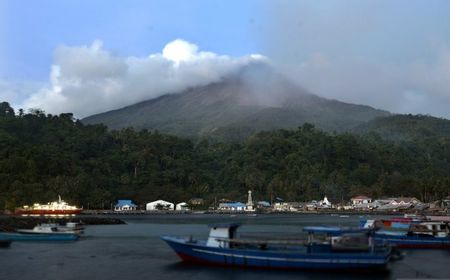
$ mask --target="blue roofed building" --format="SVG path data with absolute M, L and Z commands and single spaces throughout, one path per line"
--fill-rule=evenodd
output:
M 114 208 L 114 211 L 130 211 L 135 210 L 137 209 L 137 205 L 135 204 L 130 200 L 118 200 L 118 201 Z

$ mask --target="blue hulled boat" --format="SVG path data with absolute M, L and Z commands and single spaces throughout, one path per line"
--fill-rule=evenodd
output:
M 75 234 L 57 234 L 33 233 L 29 233 L 7 232 L 0 232 L 0 239 L 2 240 L 17 241 L 76 241 L 79 237 L 79 235 Z
M 435 249 L 450 249 L 450 236 L 443 236 L 435 235 L 431 233 L 418 232 L 412 231 L 398 231 L 380 230 L 375 233 L 375 241 L 382 241 L 387 242 L 392 245 L 401 248 L 412 248 Z
M 304 231 L 312 233 L 323 233 L 332 236 L 339 236 L 351 232 L 364 232 L 373 231 L 372 235 L 375 243 L 380 244 L 386 243 L 399 248 L 417 248 L 440 249 L 450 249 L 450 228 L 447 222 L 416 222 L 409 224 L 407 228 L 401 227 L 396 228 L 375 226 L 371 228 L 353 229 L 334 227 L 305 227 Z M 375 225 L 377 223 L 371 223 Z
M 248 267 L 283 269 L 301 269 L 318 270 L 327 269 L 338 270 L 369 269 L 384 268 L 391 257 L 391 248 L 384 246 L 376 246 L 367 237 L 363 246 L 353 244 L 354 237 L 344 235 L 325 242 L 318 242 L 310 235 L 307 240 L 294 239 L 256 238 L 239 238 L 237 232 L 238 224 L 211 225 L 209 238 L 203 241 L 186 238 L 167 236 L 161 237 L 178 255 L 183 261 L 205 264 Z M 361 242 L 360 236 L 356 239 Z

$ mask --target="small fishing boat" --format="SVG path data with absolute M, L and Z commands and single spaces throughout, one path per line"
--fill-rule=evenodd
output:
M 61 234 L 47 233 L 49 234 L 41 233 L 30 233 L 8 232 L 0 232 L 0 239 L 4 240 L 15 241 L 74 241 L 78 240 L 79 236 L 80 235 L 68 233 L 70 234 Z
M 385 226 L 385 223 L 379 223 L 375 222 L 369 222 L 370 226 L 358 229 L 349 229 L 334 227 L 308 227 L 304 229 L 314 232 L 320 232 L 325 233 L 331 236 L 338 236 L 349 232 L 350 231 L 373 231 L 373 238 L 377 244 L 382 244 L 387 243 L 398 248 L 413 248 L 436 249 L 450 249 L 450 227 L 448 222 L 434 222 L 430 221 L 422 222 L 413 222 L 408 224 L 404 223 L 409 227 L 399 227 Z
M 46 224 L 45 224 L 35 226 L 33 229 L 19 229 L 14 232 L 0 232 L 0 239 L 4 240 L 17 241 L 76 241 L 79 237 L 79 232 L 72 230 L 58 230 L 58 227 Z
M 324 269 L 339 270 L 368 269 L 375 269 L 384 268 L 390 259 L 392 249 L 388 246 L 376 246 L 368 235 L 365 239 L 360 235 L 356 236 L 344 235 L 328 240 L 316 241 L 311 233 L 307 239 L 297 239 L 272 237 L 266 238 L 241 238 L 237 232 L 239 224 L 220 224 L 210 226 L 210 232 L 207 240 L 196 240 L 191 237 L 187 238 L 168 236 L 161 237 L 178 255 L 184 261 L 204 264 L 264 268 L 320 270 Z M 359 245 L 355 247 L 355 239 Z M 361 246 L 362 240 L 366 244 Z
M 19 229 L 15 231 L 19 233 L 30 234 L 45 234 L 64 235 L 73 234 L 78 235 L 82 232 L 81 231 L 73 228 L 70 228 L 66 226 L 61 226 L 54 224 L 41 224 L 36 226 L 32 229 Z
M 414 248 L 437 249 L 450 249 L 450 228 L 448 223 L 444 222 L 423 222 L 418 224 L 411 224 L 407 230 L 398 231 L 381 229 L 375 232 L 375 240 L 382 240 L 400 248 Z
M 55 223 L 44 223 L 39 225 L 39 227 L 35 227 L 32 231 L 36 231 L 49 232 L 47 231 L 56 232 L 61 232 L 77 234 L 83 234 L 84 232 L 84 227 L 77 223 L 73 222 L 68 222 L 64 225 L 62 225 Z M 18 230 L 20 231 L 24 231 L 24 230 Z M 29 231 L 30 230 L 26 230 L 25 231 Z
M 397 217 L 393 218 L 387 219 L 375 219 L 361 220 L 360 223 L 360 227 L 367 229 L 384 227 L 382 228 L 403 229 L 407 229 L 409 228 L 411 224 L 417 224 L 426 221 L 425 219 L 419 218 Z

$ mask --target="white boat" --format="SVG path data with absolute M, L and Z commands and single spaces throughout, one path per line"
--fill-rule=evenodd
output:
M 62 216 L 71 216 L 80 214 L 84 210 L 75 206 L 70 205 L 66 202 L 62 200 L 60 196 L 58 196 L 58 201 L 50 202 L 46 204 L 42 204 L 36 203 L 31 206 L 26 205 L 20 208 L 15 209 L 16 214 L 26 216 Z
M 80 223 L 71 222 L 67 222 L 66 225 L 62 225 L 54 223 L 39 224 L 42 226 L 51 227 L 56 227 L 57 231 L 60 232 L 68 232 L 76 234 L 80 234 L 84 233 L 84 227 L 79 224 Z
M 73 234 L 78 235 L 82 233 L 82 231 L 74 228 L 72 229 L 69 227 L 65 226 L 60 226 L 53 224 L 41 224 L 36 226 L 32 229 L 21 229 L 15 230 L 20 233 L 31 234 L 63 234 L 61 235 L 68 234 Z

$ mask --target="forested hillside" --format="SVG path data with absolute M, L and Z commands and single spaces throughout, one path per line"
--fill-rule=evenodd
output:
M 158 198 L 176 202 L 185 201 L 193 197 L 201 197 L 211 202 L 216 198 L 244 200 L 248 189 L 253 190 L 255 199 L 268 200 L 272 197 L 279 197 L 291 201 L 302 201 L 321 198 L 325 195 L 335 198 L 346 199 L 353 195 L 364 194 L 378 197 L 394 195 L 415 196 L 424 201 L 438 199 L 450 192 L 450 139 L 444 136 L 429 138 L 425 141 L 389 142 L 376 135 L 328 134 L 306 124 L 295 130 L 280 130 L 255 134 L 241 144 L 231 143 L 209 143 L 205 140 L 194 143 L 189 140 L 161 134 L 156 131 L 125 129 L 118 131 L 109 131 L 103 125 L 84 125 L 69 114 L 48 115 L 38 110 L 28 113 L 16 112 L 5 102 L 0 104 L 0 208 L 11 208 L 33 202 L 54 201 L 59 193 L 65 200 L 87 208 L 108 208 L 115 199 L 130 198 L 141 204 Z
M 354 132 L 366 134 L 366 133 L 375 132 L 385 139 L 395 141 L 414 141 L 432 138 L 446 138 L 450 137 L 450 121 L 446 119 L 425 115 L 398 114 L 391 116 L 376 118 L 368 122 L 357 127 L 353 130 Z
M 362 105 L 352 104 L 323 98 L 308 92 L 287 78 L 265 63 L 253 63 L 217 82 L 203 86 L 190 88 L 184 91 L 165 95 L 122 108 L 87 117 L 81 121 L 85 124 L 105 124 L 111 129 L 118 129 L 133 127 L 137 130 L 143 129 L 158 130 L 165 133 L 195 140 L 203 137 L 207 137 L 216 141 L 227 141 L 232 140 L 243 141 L 251 135 L 262 130 L 293 129 L 306 123 L 311 123 L 323 130 L 331 132 L 344 132 L 375 118 L 390 115 L 389 112 Z

